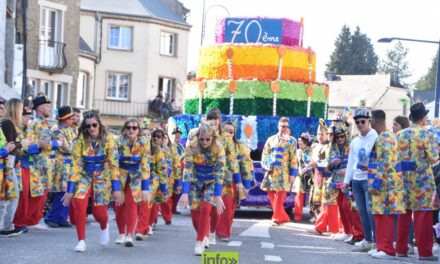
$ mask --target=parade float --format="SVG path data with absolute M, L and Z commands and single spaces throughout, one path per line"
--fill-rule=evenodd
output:
M 182 138 L 186 139 L 189 130 L 198 126 L 203 115 L 213 108 L 220 108 L 223 121 L 233 121 L 237 128 L 237 138 L 249 146 L 254 162 L 257 182 L 250 192 L 248 197 L 240 202 L 242 206 L 270 206 L 265 192 L 260 189 L 259 185 L 264 175 L 259 162 L 264 145 L 268 137 L 277 133 L 278 120 L 282 115 L 290 118 L 291 136 L 298 137 L 303 132 L 316 133 L 319 118 L 326 118 L 329 90 L 327 85 L 316 82 L 316 55 L 310 47 L 304 49 L 303 44 L 304 25 L 302 18 L 299 22 L 288 19 L 268 18 L 250 18 L 230 17 L 217 22 L 215 45 L 201 46 L 197 74 L 196 78 L 188 81 L 183 87 L 184 103 L 184 115 L 175 116 L 168 121 L 171 128 L 177 126 L 184 128 Z M 292 207 L 294 197 L 291 193 L 286 200 L 285 207 Z

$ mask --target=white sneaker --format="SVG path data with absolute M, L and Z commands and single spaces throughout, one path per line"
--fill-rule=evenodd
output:
M 346 243 L 350 242 L 353 238 L 353 235 L 349 235 L 349 237 L 343 241 Z
M 371 243 L 366 242 L 368 241 L 363 240 L 363 244 L 362 242 L 360 245 L 355 247 L 352 251 L 355 252 L 368 252 L 373 249 L 373 244 Z
M 354 246 L 358 247 L 362 247 L 362 245 L 365 245 L 363 244 L 368 243 L 364 238 L 363 240 L 355 243 Z
M 339 235 L 334 236 L 334 240 L 337 241 L 344 241 L 349 238 L 351 239 L 351 235 L 350 235 L 343 233 L 341 234 L 337 234 Z
M 197 256 L 201 256 L 203 252 L 204 251 L 203 246 L 201 242 L 196 242 L 194 250 L 194 254 Z
M 432 249 L 433 253 L 436 252 L 438 252 L 440 248 L 439 249 L 439 244 L 435 243 L 434 244 Z
M 123 244 L 125 241 L 125 234 L 119 234 L 118 238 L 115 240 L 115 243 L 118 244 Z
M 377 249 L 374 248 L 372 249 L 369 251 L 368 250 L 368 255 L 371 256 L 372 256 L 377 253 L 378 253 Z
M 216 245 L 216 234 L 214 233 L 210 233 L 209 236 L 209 244 L 212 245 Z
M 410 255 L 414 255 L 415 253 L 415 251 L 414 246 L 410 245 L 408 245 L 408 250 L 407 254 Z
M 396 258 L 395 256 L 389 255 L 384 252 L 380 251 L 378 252 L 377 252 L 371 255 L 373 258 L 389 260 L 395 260 Z
M 74 249 L 77 252 L 85 252 L 87 250 L 87 246 L 84 240 L 80 240 Z
M 205 237 L 203 241 L 202 242 L 202 246 L 203 244 L 204 248 L 209 248 L 210 244 L 210 242 L 209 237 Z
M 133 240 L 131 234 L 130 236 L 126 236 L 125 239 L 125 246 L 128 247 L 133 247 L 134 245 Z
M 148 236 L 149 235 L 144 235 L 140 233 L 136 233 L 135 235 L 135 239 L 138 241 L 141 241 L 147 238 Z
M 100 243 L 102 246 L 106 246 L 109 242 L 110 237 L 109 236 L 109 225 L 107 222 L 107 225 L 105 229 L 103 230 L 101 230 L 100 239 Z
M 43 224 L 39 223 L 39 224 L 31 226 L 28 226 L 29 229 L 41 230 L 45 231 L 48 230 L 48 226 L 45 224 Z

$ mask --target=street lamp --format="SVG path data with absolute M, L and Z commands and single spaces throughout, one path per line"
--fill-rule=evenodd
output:
M 437 63 L 437 74 L 436 78 L 435 95 L 435 101 L 434 116 L 435 118 L 439 118 L 439 111 L 440 91 L 440 41 L 433 41 L 425 40 L 413 39 L 394 37 L 390 37 L 392 38 L 382 38 L 377 41 L 380 43 L 389 43 L 395 40 L 408 41 L 426 43 L 435 44 L 439 46 L 438 50 Z
M 223 9 L 227 12 L 228 16 L 230 16 L 229 10 L 224 6 L 219 4 L 215 4 L 210 6 L 205 10 L 205 1 L 207 0 L 204 0 L 203 3 L 203 11 L 202 22 L 201 39 L 201 43 L 200 45 L 202 46 L 204 38 L 205 38 L 205 32 L 206 16 L 209 10 L 210 10 L 215 7 L 219 7 Z

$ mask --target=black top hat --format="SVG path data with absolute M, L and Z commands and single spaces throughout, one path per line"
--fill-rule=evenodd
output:
M 71 117 L 72 115 L 73 117 L 73 111 L 72 107 L 68 106 L 62 106 L 62 107 L 58 109 L 58 120 L 63 120 Z
M 179 127 L 175 127 L 172 132 L 172 134 L 177 134 L 178 133 L 183 134 L 180 128 Z
M 39 106 L 43 104 L 50 104 L 51 102 L 47 96 L 43 95 L 42 96 L 38 96 L 34 98 L 32 102 L 33 106 L 34 111 L 38 106 Z
M 426 109 L 424 104 L 420 102 L 418 103 L 416 103 L 410 107 L 410 112 L 409 119 L 414 122 L 418 121 L 425 117 L 429 112 L 430 111 Z
M 28 115 L 32 115 L 32 110 L 28 107 L 30 106 L 24 106 L 23 109 L 23 116 Z

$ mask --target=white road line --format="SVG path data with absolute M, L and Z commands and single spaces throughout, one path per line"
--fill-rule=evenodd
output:
M 273 249 L 275 245 L 273 243 L 265 242 L 261 242 L 261 248 Z
M 278 256 L 266 255 L 264 255 L 265 259 L 265 261 L 278 262 L 282 262 L 282 258 Z
M 240 247 L 242 245 L 242 241 L 232 241 L 228 243 L 228 246 L 235 247 Z
M 270 238 L 269 232 L 269 228 L 271 225 L 271 221 L 269 220 L 265 221 L 262 221 L 253 225 L 249 228 L 242 232 L 240 235 L 241 236 L 257 237 Z

